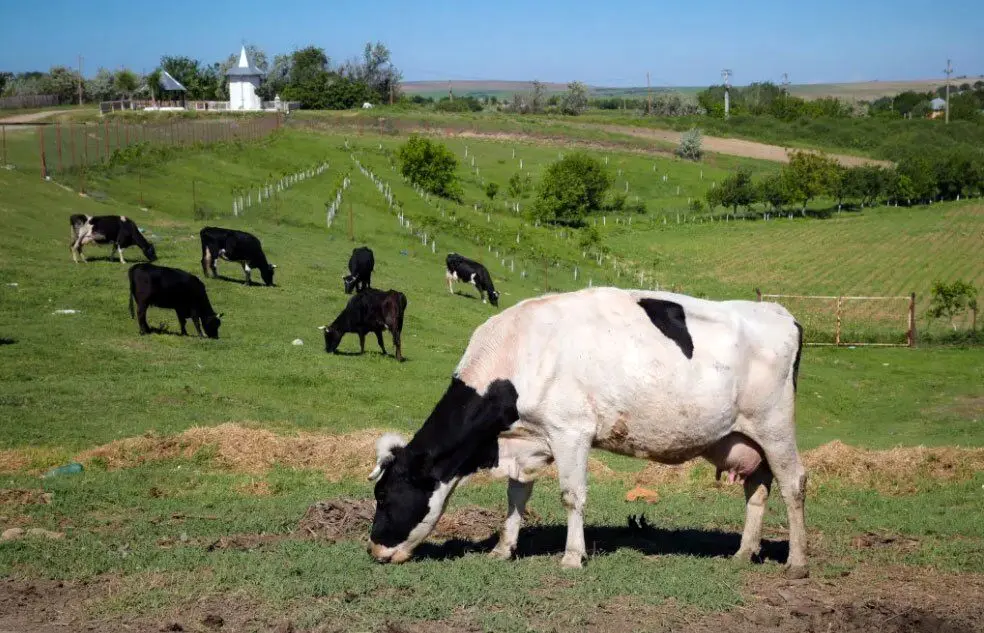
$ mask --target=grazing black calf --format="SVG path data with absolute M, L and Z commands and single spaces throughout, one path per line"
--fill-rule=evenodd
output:
M 260 241 L 254 235 L 242 231 L 213 227 L 204 227 L 200 232 L 202 251 L 202 269 L 205 276 L 211 271 L 213 277 L 217 277 L 216 262 L 219 258 L 240 263 L 243 267 L 246 279 L 246 285 L 251 285 L 251 270 L 258 269 L 266 286 L 272 286 L 276 265 L 269 263 L 262 249 Z
M 136 224 L 130 219 L 124 216 L 90 216 L 79 214 L 72 214 L 70 218 L 72 232 L 71 249 L 73 260 L 77 263 L 80 255 L 83 262 L 87 261 L 82 251 L 82 246 L 91 243 L 111 245 L 110 258 L 116 250 L 121 263 L 126 263 L 123 257 L 123 249 L 135 245 L 139 247 L 148 261 L 155 261 L 157 258 L 154 246 L 144 238 Z
M 372 250 L 367 247 L 358 247 L 353 250 L 348 263 L 350 274 L 343 278 L 345 294 L 351 294 L 354 290 L 357 292 L 371 287 L 371 275 L 374 269 L 374 256 Z
M 449 291 L 453 294 L 453 281 L 459 281 L 473 284 L 479 292 L 480 296 L 485 304 L 485 296 L 487 292 L 488 300 L 494 307 L 498 307 L 499 293 L 495 290 L 488 270 L 481 264 L 454 253 L 450 253 L 445 260 L 447 269 L 446 276 L 449 286 Z
M 361 353 L 365 352 L 365 338 L 367 333 L 373 332 L 383 353 L 386 354 L 382 336 L 383 330 L 388 329 L 392 334 L 396 352 L 396 359 L 402 362 L 401 335 L 407 300 L 404 294 L 394 290 L 384 291 L 368 288 L 354 295 L 338 317 L 328 326 L 319 326 L 324 332 L 326 353 L 335 353 L 345 333 L 353 332 L 359 334 Z
M 186 320 L 191 318 L 199 337 L 204 335 L 217 340 L 221 314 L 216 314 L 211 305 L 203 282 L 195 276 L 182 270 L 145 263 L 132 266 L 128 272 L 130 284 L 130 297 L 129 306 L 132 319 L 134 315 L 134 300 L 138 306 L 136 311 L 141 335 L 151 332 L 146 320 L 146 313 L 149 306 L 176 310 L 182 335 L 187 335 Z

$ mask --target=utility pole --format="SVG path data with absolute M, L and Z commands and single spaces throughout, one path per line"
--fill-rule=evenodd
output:
M 782 72 L 782 84 L 781 84 L 784 92 L 787 92 L 789 84 L 788 73 L 784 72 L 783 74 Z
M 945 123 L 949 124 L 950 102 L 950 78 L 953 72 L 950 58 L 947 61 L 947 66 L 944 72 L 946 76 L 946 95 L 945 118 Z
M 82 70 L 82 66 L 83 58 L 81 54 L 78 57 L 78 102 L 81 107 L 83 100 L 83 93 Z
M 449 100 L 453 102 L 453 99 L 452 84 L 450 80 L 448 81 L 449 93 Z
M 724 110 L 725 114 L 725 118 L 729 118 L 730 106 L 730 78 L 732 74 L 732 70 L 728 69 L 722 69 L 722 77 L 724 82 L 725 92 Z
M 647 71 L 647 80 L 648 102 L 648 106 L 647 113 L 652 115 L 652 93 L 650 79 L 650 73 L 651 72 Z
M 393 106 L 394 100 L 394 88 L 393 83 L 391 80 L 389 87 L 389 105 Z

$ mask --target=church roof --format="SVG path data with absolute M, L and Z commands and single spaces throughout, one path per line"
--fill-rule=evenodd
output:
M 241 50 L 240 56 L 238 64 L 230 68 L 226 73 L 226 77 L 261 77 L 265 73 L 254 66 L 247 53 L 244 45 Z
M 162 69 L 159 80 L 159 85 L 162 90 L 167 91 L 178 91 L 185 92 L 186 90 L 184 86 L 170 75 L 167 71 Z

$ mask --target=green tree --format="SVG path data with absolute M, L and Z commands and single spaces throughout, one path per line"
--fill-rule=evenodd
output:
M 113 78 L 115 88 L 118 95 L 127 99 L 132 98 L 133 93 L 137 90 L 140 84 L 140 79 L 137 74 L 130 70 L 125 68 L 118 71 Z
M 781 213 L 785 207 L 792 203 L 792 198 L 786 182 L 781 172 L 777 172 L 764 176 L 758 183 L 758 198 L 770 206 L 776 212 Z
M 391 51 L 381 42 L 372 43 L 367 41 L 364 48 L 362 59 L 347 62 L 342 69 L 344 75 L 365 85 L 371 95 L 367 100 L 379 103 L 388 103 L 391 93 L 395 101 L 400 95 L 400 89 L 399 85 L 403 74 L 392 64 Z
M 188 57 L 180 56 L 163 56 L 161 60 L 160 67 L 186 88 L 186 98 L 191 99 L 213 98 L 213 95 L 205 96 L 203 90 L 201 73 L 202 69 L 199 61 Z
M 265 81 L 261 84 L 259 92 L 260 96 L 265 100 L 270 101 L 274 100 L 276 96 L 283 95 L 290 79 L 292 55 L 278 54 L 273 59 L 266 76 Z
M 457 160 L 452 152 L 444 145 L 416 135 L 412 135 L 399 149 L 398 156 L 402 175 L 412 183 L 435 195 L 458 201 L 462 199 L 462 191 L 456 174 Z
M 532 177 L 528 173 L 520 172 L 515 172 L 510 178 L 508 182 L 508 195 L 514 198 L 526 197 L 533 187 Z
M 52 94 L 57 96 L 60 103 L 77 103 L 78 99 L 78 89 L 80 77 L 77 71 L 61 66 L 56 66 L 51 68 L 49 72 L 41 78 L 40 87 L 43 94 Z M 84 81 L 83 84 L 83 99 L 85 99 L 84 90 Z
M 675 151 L 676 155 L 687 160 L 698 161 L 702 158 L 702 138 L 701 131 L 696 128 L 692 128 L 688 131 L 683 133 L 679 144 Z
M 309 46 L 292 52 L 289 75 L 289 82 L 284 91 L 283 98 L 292 101 L 299 101 L 305 109 L 324 109 L 327 105 L 327 92 L 332 76 L 329 70 L 329 59 L 323 49 L 313 46 Z
M 806 215 L 806 207 L 811 200 L 825 193 L 832 178 L 836 163 L 823 154 L 801 151 L 795 151 L 791 153 L 789 163 L 783 167 L 784 177 L 789 187 L 792 198 L 802 203 L 802 214 Z
M 87 97 L 95 101 L 108 101 L 116 99 L 118 92 L 116 88 L 113 73 L 105 68 L 99 68 L 96 74 L 92 78 L 85 81 L 85 86 L 84 90 Z
M 342 76 L 330 80 L 325 90 L 324 101 L 324 107 L 337 110 L 344 109 L 349 109 L 360 106 L 365 102 L 373 98 L 372 93 L 363 82 Z
M 977 291 L 975 287 L 965 281 L 957 280 L 949 283 L 939 280 L 933 284 L 931 292 L 931 303 L 928 314 L 932 319 L 946 318 L 955 332 L 957 328 L 955 321 L 956 317 L 970 308 L 976 309 Z
M 725 177 L 720 186 L 720 203 L 724 206 L 731 207 L 735 214 L 739 206 L 750 207 L 757 199 L 757 191 L 753 184 L 750 171 L 747 167 L 741 166 L 734 172 Z
M 582 113 L 586 110 L 588 103 L 588 90 L 584 83 L 575 81 L 568 84 L 568 91 L 563 96 L 561 102 L 561 113 L 568 115 L 578 115 Z
M 533 207 L 533 216 L 542 221 L 572 225 L 580 225 L 587 214 L 601 207 L 605 192 L 611 184 L 612 179 L 600 161 L 582 152 L 574 152 L 551 164 L 547 169 L 538 188 L 536 201 Z
M 531 85 L 531 88 L 529 96 L 529 102 L 530 112 L 535 113 L 541 113 L 546 103 L 546 86 L 538 80 L 534 80 Z
M 490 202 L 494 202 L 494 200 L 499 190 L 499 185 L 494 182 L 490 182 L 486 184 L 485 193 L 488 198 Z

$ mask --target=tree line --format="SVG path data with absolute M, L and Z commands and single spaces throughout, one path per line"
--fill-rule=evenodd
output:
M 791 154 L 789 162 L 778 171 L 754 179 L 748 167 L 740 167 L 730 174 L 717 186 L 708 190 L 704 199 L 712 211 L 718 207 L 729 208 L 735 215 L 740 208 L 749 213 L 755 205 L 762 204 L 768 212 L 782 213 L 796 207 L 805 216 L 809 203 L 819 198 L 828 198 L 834 201 L 838 210 L 846 207 L 875 205 L 881 201 L 905 206 L 984 195 L 984 154 L 960 150 L 944 153 L 913 153 L 891 168 L 872 165 L 846 167 L 819 153 L 798 151 Z M 703 205 L 695 200 L 695 211 Z
M 367 101 L 377 104 L 399 98 L 402 75 L 392 62 L 391 52 L 383 43 L 365 44 L 362 56 L 335 64 L 321 47 L 309 46 L 284 54 L 275 55 L 271 62 L 264 50 L 252 44 L 246 46 L 251 62 L 266 75 L 257 92 L 263 100 L 273 100 L 277 94 L 287 101 L 301 101 L 303 107 L 317 109 L 344 109 L 357 106 Z M 239 52 L 234 52 L 223 61 L 208 63 L 186 56 L 164 55 L 155 69 L 143 76 L 129 69 L 113 71 L 101 67 L 91 78 L 81 78 L 83 103 L 133 98 L 159 98 L 163 96 L 159 86 L 161 74 L 165 71 L 186 88 L 185 98 L 191 100 L 225 100 L 229 98 L 226 72 L 239 62 Z M 80 77 L 78 70 L 63 66 L 54 66 L 46 72 L 0 73 L 0 96 L 55 94 L 61 103 L 78 102 Z

